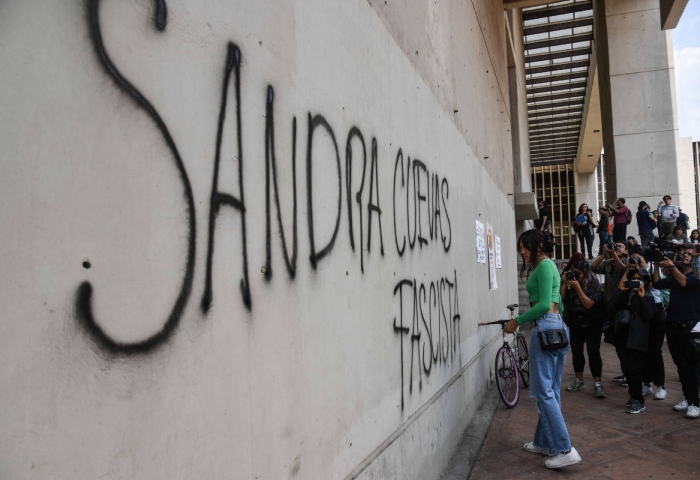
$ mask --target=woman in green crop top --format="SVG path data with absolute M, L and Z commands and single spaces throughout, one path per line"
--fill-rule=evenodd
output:
M 522 447 L 529 452 L 549 455 L 544 465 L 549 468 L 559 468 L 581 462 L 581 457 L 571 445 L 569 434 L 561 410 L 560 390 L 567 349 L 551 350 L 547 351 L 540 349 L 538 331 L 561 329 L 567 329 L 559 314 L 560 294 L 560 277 L 555 263 L 549 258 L 554 246 L 553 237 L 538 230 L 529 230 L 521 234 L 518 240 L 518 245 L 523 261 L 522 275 L 527 271 L 528 279 L 526 287 L 529 294 L 532 308 L 507 324 L 505 330 L 509 333 L 514 332 L 518 326 L 528 322 L 532 323 L 530 354 L 531 396 L 535 398 L 539 419 L 533 441 L 527 443 Z

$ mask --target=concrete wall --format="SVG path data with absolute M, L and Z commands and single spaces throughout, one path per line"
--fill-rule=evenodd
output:
M 698 224 L 698 215 L 696 203 L 695 184 L 695 174 L 692 141 L 692 137 L 679 137 L 677 157 L 680 181 L 680 201 L 678 204 L 688 216 L 692 228 L 697 228 Z
M 672 38 L 671 31 L 661 30 L 659 3 L 655 0 L 599 0 L 594 3 L 596 20 L 596 35 L 601 94 L 601 104 L 605 146 L 608 197 L 611 201 L 618 197 L 626 197 L 627 205 L 635 212 L 639 201 L 643 200 L 655 206 L 666 193 L 672 195 L 675 203 L 682 205 L 680 159 L 678 155 L 679 138 L 676 105 Z M 628 228 L 628 235 L 637 235 L 637 227 L 635 220 Z
M 492 377 L 492 355 L 501 337 L 496 328 L 477 329 L 476 322 L 500 318 L 517 295 L 512 194 L 513 185 L 503 14 L 500 2 L 391 2 L 339 1 L 267 2 L 109 1 L 73 2 L 4 1 L 0 3 L 0 189 L 3 267 L 0 271 L 0 406 L 0 479 L 437 478 Z M 503 269 L 498 271 L 499 290 L 489 291 L 487 266 L 475 263 L 475 219 L 492 224 L 502 239 Z

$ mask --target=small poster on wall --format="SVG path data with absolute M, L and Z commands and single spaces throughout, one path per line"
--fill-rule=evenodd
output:
M 484 264 L 486 263 L 486 246 L 484 225 L 480 221 L 476 220 L 476 238 L 477 258 L 477 262 Z
M 495 243 L 495 241 L 492 226 L 487 223 L 487 238 L 488 246 L 489 268 L 489 286 L 490 290 L 494 290 L 498 288 L 497 284 L 496 273 Z
M 496 268 L 501 270 L 502 266 L 501 247 L 500 238 L 499 236 L 495 236 L 495 244 L 496 264 Z

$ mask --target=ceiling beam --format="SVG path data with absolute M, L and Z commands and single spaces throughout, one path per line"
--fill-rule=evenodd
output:
M 551 63 L 551 64 L 533 67 L 527 67 L 525 73 L 528 74 L 533 74 L 566 70 L 577 68 L 587 68 L 589 65 L 589 60 L 588 59 L 584 60 L 580 60 L 571 62 L 567 62 Z
M 574 130 L 565 134 L 556 134 L 544 136 L 537 138 L 530 138 L 530 144 L 552 143 L 556 141 L 563 141 L 567 142 L 574 141 L 578 142 L 579 132 Z
M 593 32 L 587 33 L 557 37 L 548 39 L 536 40 L 529 42 L 525 42 L 523 45 L 524 50 L 526 51 L 540 48 L 578 43 L 593 40 Z
M 580 118 L 576 117 L 572 117 L 568 118 L 559 118 L 539 120 L 533 122 L 529 122 L 529 130 L 537 129 L 548 128 L 553 128 L 567 125 L 580 124 Z
M 545 5 L 552 2 L 551 0 L 547 1 L 548 0 L 503 0 L 503 5 L 504 9 L 527 8 L 531 7 L 535 7 Z
M 583 70 L 583 71 L 560 74 L 548 75 L 550 76 L 533 77 L 526 80 L 526 85 L 532 85 L 540 83 L 554 82 L 588 77 L 588 70 Z
M 577 100 L 563 101 L 552 102 L 537 104 L 527 105 L 528 112 L 543 110 L 553 110 L 557 108 L 575 106 L 584 104 L 584 99 L 582 98 Z
M 539 87 L 535 87 L 527 89 L 527 94 L 534 94 L 571 89 L 577 89 L 581 88 L 585 89 L 587 85 L 587 81 L 579 81 L 581 82 L 567 83 L 562 84 L 547 86 Z
M 574 13 L 592 10 L 592 3 L 578 3 L 562 6 L 557 6 L 549 8 L 546 8 L 523 12 L 522 17 L 524 21 Z
M 580 127 L 575 128 L 568 128 L 567 130 L 555 131 L 546 131 L 539 134 L 529 135 L 530 143 L 537 142 L 544 140 L 550 140 L 560 137 L 568 138 L 570 137 L 574 138 L 578 138 L 580 134 Z
M 565 145 L 559 146 L 553 145 L 551 146 L 547 146 L 540 148 L 531 148 L 531 156 L 554 154 L 575 154 L 577 150 L 577 145 Z
M 556 31 L 578 28 L 593 25 L 593 16 L 579 18 L 555 22 L 551 22 L 530 26 L 523 27 L 523 35 L 526 36 Z
M 578 119 L 584 108 L 570 108 L 566 109 L 557 111 L 546 112 L 534 113 L 528 116 L 528 120 L 544 119 L 546 117 L 552 117 L 569 116 L 572 114 L 576 114 Z
M 560 163 L 565 163 L 573 160 L 575 156 L 575 152 L 574 154 L 555 154 L 541 155 L 531 156 L 531 161 L 554 161 Z
M 532 161 L 531 159 L 531 165 L 536 166 L 564 165 L 571 164 L 573 163 L 573 159 L 567 159 L 563 160 L 541 161 Z
M 555 59 L 572 57 L 575 56 L 590 55 L 592 51 L 591 46 L 587 47 L 577 48 L 544 53 L 525 56 L 525 63 L 531 63 L 543 61 L 550 61 Z
M 578 97 L 585 97 L 586 93 L 585 89 L 577 91 L 561 93 L 559 94 L 543 95 L 530 97 L 526 98 L 528 103 L 535 102 L 551 101 L 563 99 L 568 99 Z

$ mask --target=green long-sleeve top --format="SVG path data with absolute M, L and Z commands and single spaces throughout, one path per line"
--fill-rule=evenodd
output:
M 517 323 L 521 325 L 527 322 L 538 319 L 547 313 L 550 309 L 552 302 L 559 304 L 561 303 L 560 292 L 560 284 L 561 280 L 556 265 L 552 260 L 547 259 L 541 261 L 531 274 L 526 284 L 526 288 L 530 297 L 530 303 L 537 303 L 529 310 L 516 318 Z

